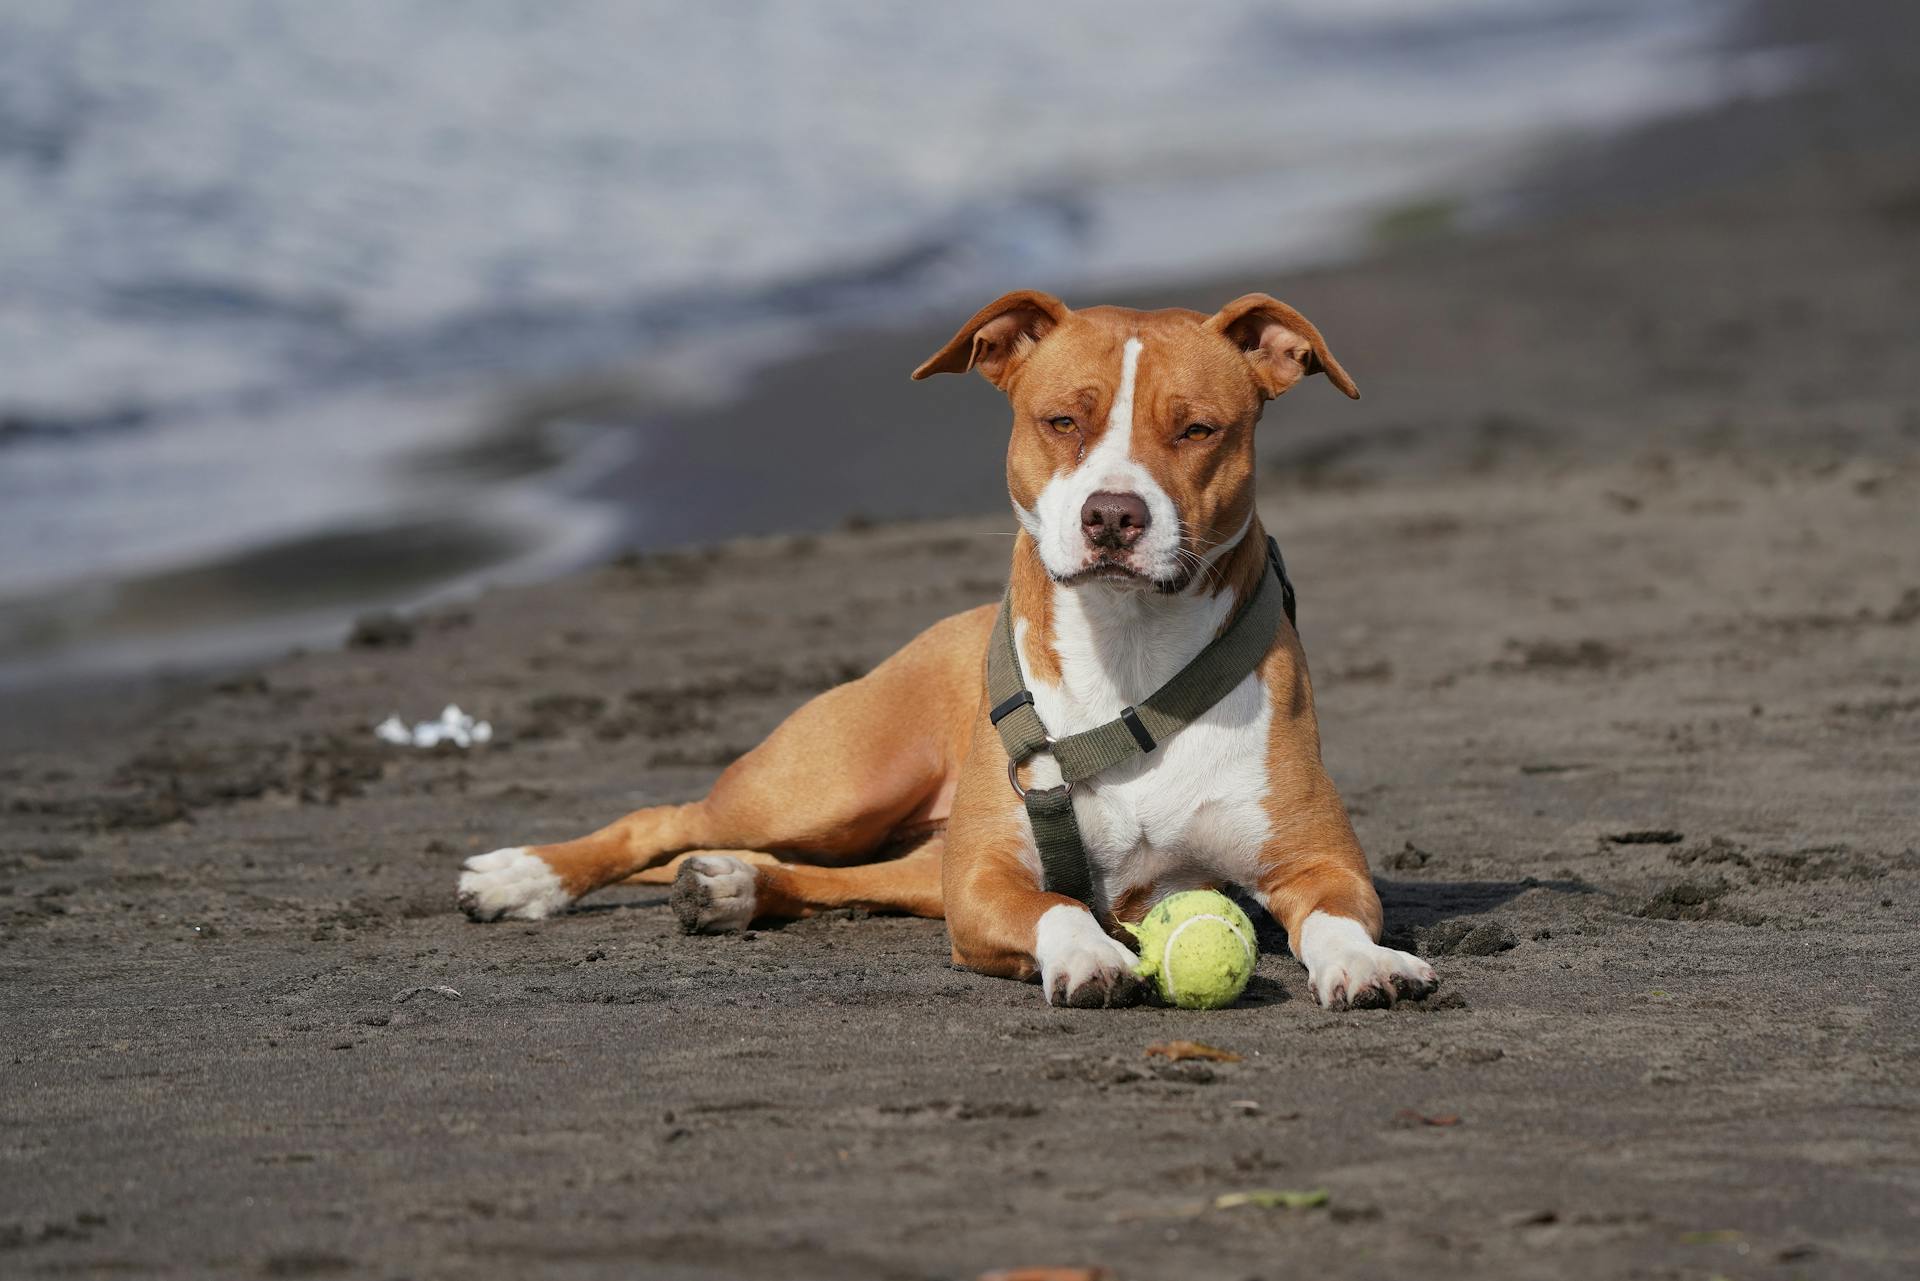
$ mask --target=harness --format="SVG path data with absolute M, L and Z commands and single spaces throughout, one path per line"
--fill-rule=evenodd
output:
M 1180 671 L 1138 705 L 1124 708 L 1114 720 L 1056 741 L 1047 731 L 1025 682 L 1013 634 L 1010 585 L 999 612 L 987 655 L 987 688 L 993 703 L 989 716 L 1009 757 L 1008 780 L 1026 807 L 1043 869 L 1045 890 L 1090 903 L 1093 876 L 1074 813 L 1071 790 L 1075 784 L 1152 750 L 1208 711 L 1259 666 L 1271 648 L 1283 613 L 1290 626 L 1295 620 L 1296 597 L 1276 540 L 1267 538 L 1269 574 L 1263 572 L 1257 589 L 1229 625 Z M 1021 788 L 1017 768 L 1042 752 L 1054 756 L 1064 781 L 1053 788 Z M 1280 591 L 1270 590 L 1275 578 Z

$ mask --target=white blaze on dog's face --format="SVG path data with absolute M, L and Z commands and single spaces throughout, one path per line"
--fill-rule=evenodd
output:
M 1004 296 L 980 312 L 913 376 L 977 368 L 1008 395 L 1015 411 L 1006 472 L 1015 509 L 1051 578 L 1064 584 L 1103 583 L 1127 590 L 1183 591 L 1240 540 L 1252 523 L 1254 478 L 1253 432 L 1264 404 L 1310 373 L 1323 371 L 1350 396 L 1358 394 L 1314 327 L 1292 309 L 1264 295 L 1247 295 L 1210 317 L 1186 310 L 1146 312 L 1104 306 L 1075 312 L 1047 294 L 1025 291 Z

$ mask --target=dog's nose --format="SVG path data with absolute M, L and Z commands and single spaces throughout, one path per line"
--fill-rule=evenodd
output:
M 1146 530 L 1151 520 L 1144 498 L 1134 493 L 1102 491 L 1091 495 L 1083 505 L 1081 512 L 1083 534 L 1093 547 L 1111 550 L 1129 549 Z

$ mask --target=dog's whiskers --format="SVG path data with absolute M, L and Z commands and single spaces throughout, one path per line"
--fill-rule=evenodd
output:
M 1195 572 L 1200 575 L 1203 584 L 1224 585 L 1225 575 L 1221 560 L 1208 560 L 1205 554 L 1226 545 L 1228 540 L 1217 527 L 1209 527 L 1202 532 L 1181 518 L 1178 523 L 1184 539 L 1192 541 L 1198 550 L 1176 546 L 1176 555 L 1192 563 Z M 1208 542 L 1202 537 L 1202 533 L 1214 536 L 1214 541 Z

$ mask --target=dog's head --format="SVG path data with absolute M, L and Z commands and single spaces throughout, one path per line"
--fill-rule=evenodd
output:
M 1180 592 L 1239 540 L 1251 525 L 1254 503 L 1253 431 L 1265 404 L 1311 373 L 1322 373 L 1351 398 L 1359 393 L 1314 326 L 1288 305 L 1261 294 L 1244 295 L 1211 316 L 1184 310 L 1145 312 L 1108 306 L 1074 311 L 1049 294 L 1023 290 L 1001 297 L 974 315 L 913 377 L 977 369 L 1008 396 L 1015 413 L 1006 469 L 1011 497 L 1050 577 L 1063 584 L 1102 582 L 1125 588 Z

